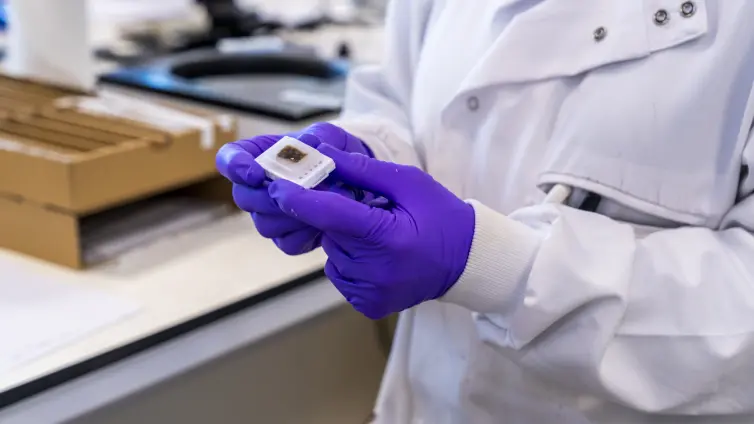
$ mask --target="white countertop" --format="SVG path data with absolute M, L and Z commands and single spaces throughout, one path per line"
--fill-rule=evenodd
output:
M 240 213 L 215 223 L 171 238 L 164 239 L 150 246 L 124 255 L 117 262 L 82 272 L 69 270 L 0 249 L 0 269 L 4 278 L 22 279 L 43 276 L 64 283 L 93 287 L 123 298 L 131 299 L 142 306 L 140 311 L 129 318 L 0 376 L 0 393 L 39 378 L 233 303 L 245 299 L 322 268 L 326 259 L 320 251 L 297 257 L 290 257 L 280 252 L 269 242 L 256 233 L 248 215 Z
M 133 316 L 0 376 L 0 393 L 51 374 L 239 301 L 267 291 L 295 279 L 322 269 L 326 258 L 320 251 L 297 257 L 286 256 L 255 232 L 250 217 L 240 213 L 221 221 L 156 243 L 123 256 L 115 263 L 84 271 L 73 271 L 5 250 L 0 249 L 0 276 L 17 279 L 46 277 L 61 283 L 96 288 L 120 297 L 132 300 L 142 308 Z M 333 27 L 311 33 L 285 34 L 285 39 L 317 46 L 325 56 L 332 56 L 339 42 L 347 40 L 353 44 L 354 60 L 361 63 L 378 61 L 382 50 L 382 28 Z M 107 39 L 105 32 L 95 38 Z M 101 70 L 106 70 L 113 66 L 104 64 Z M 242 137 L 253 135 L 242 133 Z

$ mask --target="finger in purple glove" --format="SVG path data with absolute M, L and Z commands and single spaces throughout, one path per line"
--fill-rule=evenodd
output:
M 236 205 L 242 210 L 249 212 L 255 212 L 269 214 L 280 214 L 281 211 L 275 201 L 270 197 L 266 186 L 259 188 L 250 187 L 242 184 L 233 184 L 232 191 L 233 199 Z
M 375 208 L 333 192 L 328 191 L 324 192 L 312 190 L 307 190 L 291 182 L 283 180 L 278 180 L 269 185 L 269 194 L 277 203 L 281 210 L 289 216 L 321 230 L 344 234 L 352 237 L 363 238 L 369 237 L 371 233 L 380 230 L 372 227 L 373 222 L 381 223 L 383 219 L 388 219 L 384 210 Z
M 256 212 L 251 214 L 253 220 L 256 228 L 260 235 L 266 238 L 271 239 L 280 238 L 311 227 L 304 223 L 298 220 L 292 219 L 286 215 L 282 214 L 265 214 Z
M 327 122 L 319 122 L 312 125 L 299 133 L 295 136 L 301 141 L 308 144 L 314 148 L 318 148 L 320 144 L 324 143 L 328 144 L 338 150 L 351 153 L 357 153 L 365 155 L 369 157 L 375 157 L 370 149 L 358 138 L 348 132 L 337 126 Z
M 320 230 L 311 227 L 307 227 L 298 231 L 292 232 L 286 235 L 272 239 L 275 244 L 280 250 L 289 255 L 298 255 L 307 253 L 319 247 L 321 242 L 322 234 Z
M 246 185 L 252 187 L 261 187 L 267 178 L 264 169 L 256 162 L 255 158 L 264 150 L 268 148 L 281 137 L 273 136 L 256 137 L 254 143 L 250 140 L 242 140 L 226 144 L 221 147 L 218 152 L 215 159 L 216 167 L 221 174 L 233 183 Z
M 325 272 L 328 277 L 335 287 L 352 306 L 356 310 L 371 319 L 378 319 L 390 314 L 388 311 L 381 310 L 374 308 L 372 298 L 374 297 L 371 293 L 375 288 L 373 284 L 363 281 L 353 281 L 342 276 L 332 260 L 328 260 L 325 265 Z M 325 244 L 325 239 L 322 243 Z

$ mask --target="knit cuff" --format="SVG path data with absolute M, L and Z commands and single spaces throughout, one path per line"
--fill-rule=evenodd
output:
M 465 269 L 458 281 L 440 300 L 462 306 L 472 311 L 482 313 L 500 313 L 520 286 L 525 284 L 541 240 L 539 235 L 531 228 L 491 209 L 475 201 L 470 201 L 475 211 L 475 231 L 469 256 Z

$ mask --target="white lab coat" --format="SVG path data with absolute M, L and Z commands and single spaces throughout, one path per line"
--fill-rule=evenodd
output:
M 475 201 L 476 231 L 468 264 L 460 280 L 442 300 L 425 303 L 402 314 L 376 409 L 377 424 L 525 424 L 754 423 L 754 174 L 747 171 L 754 163 L 754 0 L 647 0 L 395 0 L 389 10 L 385 64 L 353 72 L 344 114 L 337 123 L 363 139 L 380 158 L 419 165 L 458 195 Z M 566 205 L 539 204 L 554 183 L 575 188 Z M 603 198 L 595 212 L 577 208 L 587 191 Z

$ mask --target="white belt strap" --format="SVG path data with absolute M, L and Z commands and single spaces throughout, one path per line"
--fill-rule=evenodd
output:
M 561 184 L 556 184 L 550 189 L 542 203 L 545 204 L 565 204 L 572 192 L 572 188 L 569 186 Z

